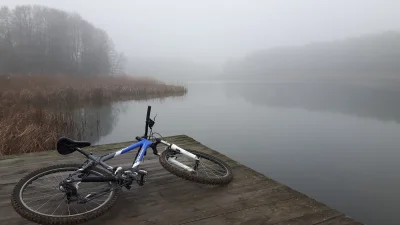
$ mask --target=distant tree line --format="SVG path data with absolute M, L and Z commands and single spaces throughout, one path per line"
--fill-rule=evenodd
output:
M 0 8 L 0 75 L 12 73 L 25 74 L 57 74 L 86 76 L 115 75 L 123 72 L 123 67 L 125 60 L 124 55 L 115 50 L 113 42 L 105 31 L 95 27 L 91 24 L 83 19 L 80 15 L 42 6 L 34 5 L 25 5 L 21 6 L 17 6 L 13 9 L 4 6 Z
M 280 47 L 259 51 L 249 55 L 243 59 L 227 63 L 224 74 L 226 78 L 254 78 L 261 79 L 271 77 L 301 77 L 310 76 L 320 78 L 349 77 L 358 77 L 367 76 L 376 78 L 400 76 L 400 32 L 392 31 L 375 34 L 365 35 L 358 37 L 345 39 L 331 42 L 315 43 L 303 46 L 293 47 Z

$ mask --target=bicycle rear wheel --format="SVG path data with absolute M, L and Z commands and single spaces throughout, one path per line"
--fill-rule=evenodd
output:
M 170 149 L 167 149 L 160 154 L 159 160 L 161 164 L 166 170 L 175 175 L 179 177 L 190 181 L 204 184 L 215 185 L 219 185 L 228 184 L 233 178 L 232 170 L 230 166 L 226 163 L 218 158 L 208 154 L 202 152 L 191 150 L 185 150 L 195 155 L 200 159 L 197 167 L 194 159 L 189 158 L 184 155 Z M 170 161 L 171 159 L 175 160 L 190 167 L 195 169 L 195 171 L 191 172 L 175 164 Z
M 61 165 L 55 165 L 43 168 L 32 172 L 20 180 L 14 188 L 12 193 L 11 200 L 12 205 L 17 213 L 23 217 L 31 221 L 42 224 L 56 224 L 60 225 L 67 224 L 75 224 L 84 222 L 104 214 L 109 208 L 113 206 L 116 201 L 119 194 L 119 190 L 116 184 L 111 182 L 95 182 L 97 183 L 85 182 L 79 183 L 77 190 L 77 195 L 82 196 L 86 196 L 93 195 L 101 190 L 110 190 L 103 194 L 84 203 L 76 201 L 67 201 L 66 193 L 61 191 L 59 183 L 81 167 L 79 164 L 63 164 Z M 87 171 L 87 176 L 106 176 L 104 171 L 98 168 L 94 168 Z

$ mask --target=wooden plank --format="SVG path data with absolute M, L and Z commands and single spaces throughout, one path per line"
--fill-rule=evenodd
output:
M 86 224 L 180 224 L 289 224 L 293 225 L 308 224 L 321 224 L 325 225 L 340 224 L 360 224 L 347 217 L 342 213 L 312 199 L 241 164 L 185 135 L 179 135 L 165 138 L 168 142 L 175 143 L 184 148 L 200 151 L 217 156 L 233 167 L 234 179 L 230 184 L 223 186 L 208 186 L 187 181 L 167 172 L 158 162 L 158 157 L 153 155 L 151 149 L 147 154 L 142 167 L 148 171 L 147 183 L 143 186 L 133 185 L 131 190 L 124 190 L 117 203 L 111 210 L 104 215 Z M 31 171 L 49 165 L 64 163 L 83 163 L 83 157 L 78 154 L 63 156 L 58 155 L 56 151 L 51 151 L 34 154 L 29 154 L 21 156 L 9 156 L 0 158 L 0 174 L 2 178 L 0 182 L 0 224 L 34 224 L 19 216 L 10 205 L 10 195 L 13 187 L 20 178 Z M 88 151 L 99 154 L 115 151 L 134 143 L 134 141 L 89 147 Z M 106 162 L 112 165 L 130 166 L 136 153 L 133 151 Z M 159 151 L 164 150 L 161 145 Z
M 281 201 L 270 204 L 262 205 L 250 208 L 242 209 L 237 211 L 233 211 L 229 213 L 224 213 L 216 216 L 212 216 L 208 218 L 190 221 L 181 224 L 230 224 L 234 225 L 239 224 L 276 224 L 284 222 L 287 224 L 292 224 L 287 221 L 293 220 L 296 218 L 306 215 L 325 211 L 330 209 L 327 206 L 314 204 L 313 200 L 304 196 L 303 198 L 292 198 L 285 201 Z M 312 224 L 312 221 L 307 220 L 307 224 Z
M 323 222 L 343 215 L 343 213 L 339 212 L 336 210 L 331 209 L 327 209 L 327 210 L 317 212 L 308 214 L 295 218 L 285 221 L 275 224 L 278 225 L 294 225 L 313 224 L 319 224 Z
M 355 221 L 352 219 L 344 215 L 341 215 L 343 216 L 333 218 L 322 222 L 320 223 L 317 224 L 319 225 L 362 225 L 362 223 Z

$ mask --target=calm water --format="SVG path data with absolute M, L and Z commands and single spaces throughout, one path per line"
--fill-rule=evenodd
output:
M 197 83 L 188 85 L 189 93 L 184 97 L 138 102 L 117 103 L 97 109 L 92 109 L 92 113 L 99 121 L 101 128 L 91 132 L 99 135 L 93 141 L 98 144 L 133 140 L 135 136 L 140 135 L 144 132 L 144 121 L 147 105 L 152 105 L 152 115 L 158 114 L 154 130 L 164 135 L 186 134 L 244 164 L 272 178 L 333 207 L 366 224 L 398 224 L 399 219 L 400 201 L 400 174 L 400 107 L 397 100 L 400 94 L 394 91 L 352 86 L 305 84 L 243 84 Z

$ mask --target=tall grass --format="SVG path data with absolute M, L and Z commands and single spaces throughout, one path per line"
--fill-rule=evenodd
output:
M 47 149 L 54 148 L 56 140 L 62 135 L 68 134 L 72 135 L 77 132 L 73 132 L 75 128 L 72 114 L 64 112 L 58 112 L 53 110 L 30 107 L 23 107 L 16 105 L 12 106 L 0 106 L 0 154 L 3 155 L 32 152 L 38 151 L 42 151 Z
M 78 124 L 83 124 L 87 121 L 75 121 L 78 117 L 74 117 L 73 112 L 74 108 L 89 104 L 101 104 L 107 102 L 136 99 L 145 99 L 157 97 L 165 97 L 170 96 L 183 95 L 188 91 L 185 87 L 173 85 L 169 85 L 155 80 L 144 78 L 118 77 L 107 77 L 85 78 L 58 76 L 14 76 L 10 77 L 0 76 L 0 155 L 5 155 L 41 151 L 55 148 L 55 145 L 58 138 L 65 135 L 74 138 L 79 138 L 83 132 Z
M 55 76 L 11 76 L 13 77 L 0 76 L 0 101 L 5 104 L 12 104 L 16 103 L 40 105 L 46 104 L 53 105 L 76 105 L 80 103 L 96 103 L 104 101 L 114 101 L 134 99 L 143 99 L 157 97 L 161 97 L 183 95 L 188 91 L 184 86 L 170 85 L 154 80 L 146 78 L 118 77 L 77 77 Z

